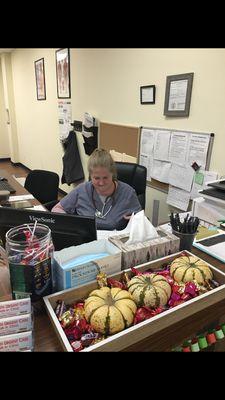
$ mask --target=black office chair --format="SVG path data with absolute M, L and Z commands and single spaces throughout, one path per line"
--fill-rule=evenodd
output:
M 117 170 L 117 179 L 128 184 L 135 189 L 141 206 L 143 210 L 145 210 L 146 192 L 147 171 L 146 167 L 135 163 L 121 162 L 115 162 Z
M 58 197 L 59 177 L 57 173 L 49 171 L 36 169 L 30 172 L 26 178 L 24 187 L 41 203 L 46 206 L 47 209 L 51 209 L 51 208 L 57 201 Z

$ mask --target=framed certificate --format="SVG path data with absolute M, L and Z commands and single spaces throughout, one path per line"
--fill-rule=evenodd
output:
M 140 100 L 141 104 L 155 104 L 155 85 L 149 85 L 147 86 L 141 86 L 140 89 Z
M 194 73 L 187 73 L 185 74 L 175 75 L 167 77 L 166 86 L 165 100 L 164 107 L 164 115 L 169 116 L 181 117 L 185 116 L 189 116 L 192 89 L 193 79 Z

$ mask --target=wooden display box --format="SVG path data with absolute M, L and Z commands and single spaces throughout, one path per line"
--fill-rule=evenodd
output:
M 105 339 L 100 342 L 86 348 L 81 352 L 102 351 L 120 351 L 125 349 L 179 322 L 180 323 L 187 318 L 203 310 L 216 304 L 225 299 L 225 274 L 210 264 L 208 264 L 212 270 L 214 278 L 220 285 L 220 286 L 177 306 L 140 323 L 124 330 Z M 70 304 L 83 298 L 86 298 L 90 292 L 98 287 L 97 282 L 93 281 L 91 283 L 56 293 L 43 298 L 51 321 L 65 351 L 73 351 L 67 338 L 58 320 L 54 311 L 58 300 L 64 300 L 66 304 Z M 135 268 L 144 272 L 150 268 L 157 270 L 164 264 L 172 262 L 176 258 L 184 254 L 195 256 L 191 252 L 185 251 L 168 256 L 141 265 Z M 120 279 L 122 272 L 121 273 L 110 275 L 115 279 Z M 131 273 L 129 269 L 125 272 Z

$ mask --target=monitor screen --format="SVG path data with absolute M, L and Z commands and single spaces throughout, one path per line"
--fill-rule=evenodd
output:
M 51 230 L 52 238 L 54 246 L 57 251 L 70 246 L 83 244 L 97 239 L 97 235 L 95 217 L 90 217 L 75 215 L 70 215 L 62 213 L 55 213 L 26 209 L 14 209 L 6 207 L 0 207 L 0 234 L 4 245 L 5 243 L 5 235 L 8 230 L 19 225 L 30 223 L 35 223 L 36 219 L 37 222 L 48 226 Z

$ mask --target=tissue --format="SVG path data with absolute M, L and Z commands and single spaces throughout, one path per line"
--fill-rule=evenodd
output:
M 130 232 L 128 242 L 127 240 L 126 244 L 131 244 L 145 241 L 151 239 L 156 238 L 159 236 L 156 229 L 151 223 L 145 215 L 143 210 L 135 214 L 132 214 L 131 218 L 127 226 L 127 228 Z

